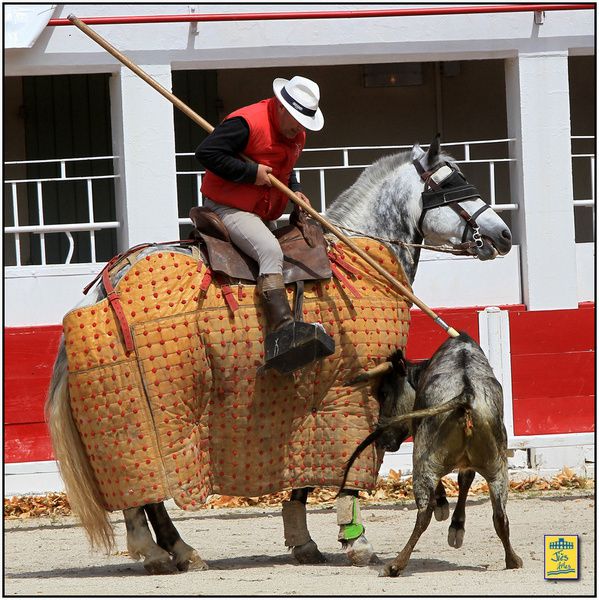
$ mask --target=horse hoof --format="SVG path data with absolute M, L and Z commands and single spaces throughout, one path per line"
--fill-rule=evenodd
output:
M 450 514 L 449 505 L 446 499 L 444 502 L 439 503 L 437 499 L 437 504 L 434 510 L 434 516 L 437 521 L 443 521 L 448 519 Z
M 169 559 L 167 560 L 163 559 L 145 560 L 143 564 L 145 570 L 148 574 L 153 575 L 163 575 L 172 574 L 177 572 L 177 566 Z
M 318 564 L 325 563 L 326 559 L 322 553 L 318 549 L 316 544 L 313 540 L 309 540 L 308 542 L 300 546 L 294 546 L 292 549 L 292 553 L 295 559 L 301 564 Z
M 457 528 L 451 525 L 448 531 L 448 542 L 449 546 L 456 548 L 456 549 L 462 547 L 465 532 L 464 528 Z
M 177 561 L 177 569 L 182 572 L 193 571 L 199 571 L 208 570 L 208 565 L 202 560 L 197 551 L 193 550 L 188 557 L 183 560 Z
M 374 554 L 373 547 L 363 534 L 357 538 L 348 542 L 346 551 L 350 562 L 353 566 L 367 566 L 370 562 Z

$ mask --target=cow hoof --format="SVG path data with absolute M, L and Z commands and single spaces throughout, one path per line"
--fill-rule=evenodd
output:
M 450 514 L 449 505 L 448 501 L 445 499 L 442 501 L 437 500 L 437 504 L 434 509 L 434 516 L 437 521 L 443 521 L 448 519 Z
M 394 562 L 391 562 L 386 565 L 380 570 L 379 575 L 381 577 L 398 577 L 403 569 L 398 567 Z
M 456 548 L 460 548 L 462 546 L 465 532 L 464 528 L 457 528 L 451 525 L 448 531 L 448 542 L 449 546 Z
M 370 562 L 374 555 L 373 547 L 363 534 L 354 540 L 347 542 L 346 551 L 348 557 L 351 565 L 356 566 L 367 566 Z
M 143 564 L 145 570 L 148 574 L 153 575 L 161 575 L 172 574 L 178 572 L 177 567 L 173 561 L 169 558 L 167 559 L 162 558 L 152 559 L 146 559 Z
M 506 558 L 506 569 L 516 569 L 521 568 L 523 567 L 523 563 L 522 559 L 518 556 L 514 554 L 513 556 L 509 557 Z
M 321 564 L 326 562 L 326 558 L 324 556 L 318 549 L 317 545 L 313 540 L 309 540 L 308 542 L 300 546 L 294 546 L 292 549 L 292 553 L 295 559 L 301 564 Z

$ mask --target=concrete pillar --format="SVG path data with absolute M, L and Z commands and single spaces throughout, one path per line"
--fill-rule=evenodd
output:
M 506 88 L 509 138 L 515 138 L 512 155 L 516 160 L 510 173 L 512 201 L 520 204 L 515 226 L 521 243 L 522 283 L 524 302 L 530 310 L 573 308 L 577 306 L 576 254 L 575 243 L 572 176 L 570 113 L 567 51 L 550 53 L 520 54 L 514 58 L 506 60 Z
M 113 136 L 113 152 L 118 158 L 115 168 L 120 177 L 117 184 L 117 218 L 122 224 L 118 234 L 119 252 L 139 243 L 179 240 L 173 105 L 127 68 L 122 68 L 110 78 L 111 113 Z M 169 65 L 140 66 L 145 71 L 167 89 L 171 90 L 171 73 Z

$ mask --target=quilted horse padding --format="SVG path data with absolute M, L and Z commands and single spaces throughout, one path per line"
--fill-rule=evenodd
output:
M 358 256 L 333 245 L 333 253 L 352 268 L 336 267 L 333 279 L 306 284 L 303 309 L 304 321 L 321 323 L 336 342 L 336 353 L 293 374 L 283 375 L 271 370 L 257 375 L 257 369 L 263 362 L 264 323 L 253 285 L 231 287 L 239 306 L 234 313 L 224 301 L 222 288 L 214 278 L 205 291 L 207 267 L 185 252 L 157 251 L 135 262 L 116 286 L 135 344 L 135 351 L 127 353 L 115 314 L 107 299 L 87 307 L 74 309 L 65 316 L 64 329 L 69 367 L 69 388 L 73 415 L 109 510 L 122 509 L 171 498 L 183 509 L 194 508 L 212 493 L 252 497 L 289 488 L 340 485 L 346 461 L 357 445 L 375 427 L 379 408 L 370 382 L 348 387 L 347 382 L 363 369 L 377 365 L 397 349 L 405 347 L 409 325 L 409 304 Z M 383 455 L 371 447 L 357 460 L 348 477 L 348 488 L 373 489 Z M 364 237 L 355 241 L 408 287 L 400 265 L 387 247 Z

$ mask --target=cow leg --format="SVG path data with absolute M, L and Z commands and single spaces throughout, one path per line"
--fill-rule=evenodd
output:
M 365 529 L 362 523 L 358 495 L 358 491 L 354 490 L 342 490 L 336 500 L 337 516 L 337 522 L 339 526 L 338 540 L 342 543 L 342 547 L 346 552 L 351 564 L 355 566 L 365 566 L 369 564 L 374 555 L 374 551 L 372 546 L 365 537 L 364 533 Z
M 475 476 L 475 471 L 471 469 L 464 469 L 459 471 L 458 477 L 459 491 L 458 500 L 452 517 L 452 521 L 448 531 L 448 545 L 459 549 L 462 545 L 465 532 L 465 508 L 468 492 Z
M 146 571 L 150 574 L 166 574 L 173 573 L 177 571 L 176 567 L 167 551 L 160 547 L 155 543 L 148 526 L 143 507 L 137 507 L 123 510 L 125 520 L 127 535 L 127 547 L 129 554 L 134 560 L 138 560 L 143 557 L 144 561 L 143 565 Z
M 449 504 L 447 500 L 446 493 L 444 486 L 442 481 L 440 480 L 435 490 L 435 501 L 434 516 L 437 521 L 443 521 L 449 519 Z
M 182 540 L 170 517 L 167 512 L 163 502 L 147 504 L 143 507 L 153 527 L 158 545 L 171 555 L 173 556 L 178 571 L 199 570 L 204 570 L 208 569 L 208 565 L 203 561 L 197 551 Z
M 407 543 L 395 559 L 387 564 L 380 573 L 381 576 L 386 576 L 397 577 L 405 568 L 410 558 L 412 552 L 421 535 L 427 528 L 430 523 L 433 514 L 435 501 L 434 497 L 436 485 L 435 480 L 431 477 L 424 478 L 418 477 L 415 470 L 413 478 L 414 484 L 414 494 L 418 511 L 415 525 L 412 533 Z
M 524 565 L 522 559 L 516 554 L 510 543 L 509 526 L 509 521 L 505 509 L 508 495 L 507 468 L 504 473 L 500 474 L 496 479 L 488 480 L 490 494 L 493 510 L 493 523 L 496 532 L 503 544 L 505 553 L 506 569 L 512 569 L 520 568 Z
M 327 561 L 320 552 L 316 544 L 312 539 L 307 528 L 307 517 L 306 504 L 309 492 L 314 488 L 300 488 L 291 490 L 290 500 L 282 502 L 282 512 L 284 528 L 285 542 L 286 546 L 291 548 L 294 558 L 301 564 L 319 564 Z

